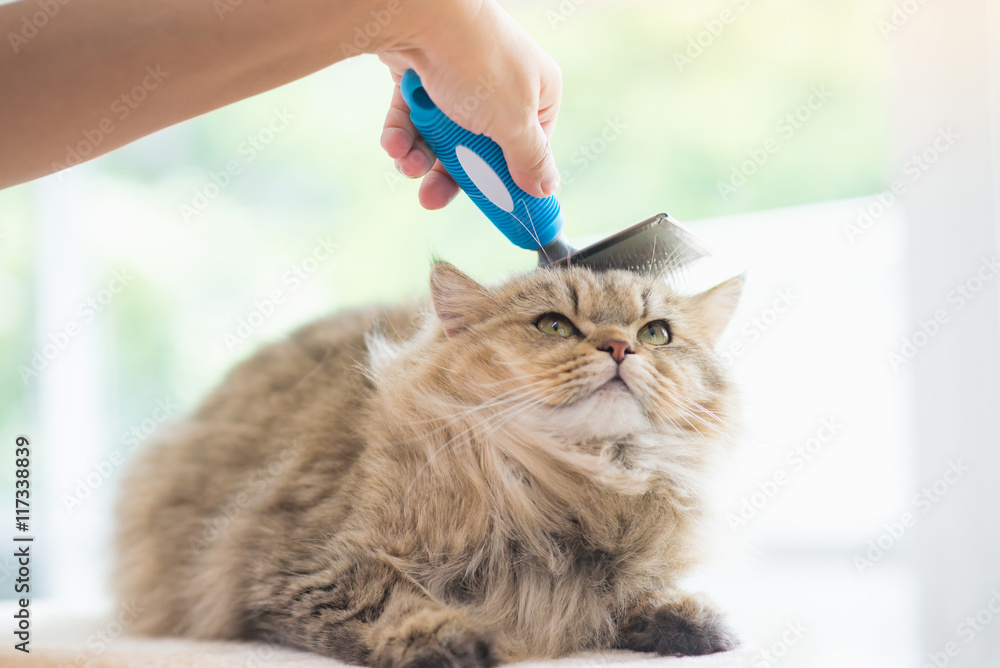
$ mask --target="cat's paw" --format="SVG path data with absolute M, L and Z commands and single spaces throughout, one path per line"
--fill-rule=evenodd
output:
M 463 612 L 452 610 L 425 610 L 410 615 L 403 620 L 399 627 L 390 632 L 376 650 L 373 657 L 373 664 L 378 668 L 490 668 L 498 663 L 491 636 L 471 628 Z
M 661 603 L 648 606 L 632 617 L 623 632 L 621 639 L 621 648 L 667 655 L 683 656 L 708 654 L 735 649 L 739 643 L 737 638 L 725 623 L 721 615 L 702 598 L 688 595 L 679 595 Z

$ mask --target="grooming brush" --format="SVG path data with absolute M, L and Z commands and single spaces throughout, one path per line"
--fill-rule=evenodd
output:
M 555 196 L 539 198 L 527 194 L 513 182 L 500 146 L 484 135 L 475 134 L 459 126 L 435 105 L 424 89 L 416 72 L 408 69 L 399 84 L 413 123 L 436 156 L 461 188 L 507 239 L 520 248 L 538 251 L 538 266 L 580 265 L 599 270 L 615 268 L 662 274 L 669 282 L 680 283 L 692 267 L 713 255 L 708 247 L 689 230 L 665 213 L 660 213 L 582 249 L 573 248 L 563 232 L 563 216 L 560 204 Z

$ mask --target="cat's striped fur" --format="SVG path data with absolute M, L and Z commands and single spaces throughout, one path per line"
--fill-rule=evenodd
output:
M 705 600 L 676 589 L 677 578 L 697 559 L 704 513 L 701 496 L 711 463 L 732 441 L 733 394 L 712 347 L 732 313 L 742 284 L 737 278 L 695 298 L 678 297 L 658 278 L 621 271 L 596 273 L 578 268 L 536 271 L 487 289 L 447 264 L 437 264 L 431 274 L 432 308 L 363 309 L 335 315 L 264 349 L 236 368 L 195 414 L 142 454 L 128 476 L 120 502 L 119 593 L 145 610 L 133 627 L 146 633 L 215 638 L 268 637 L 356 663 L 384 666 L 485 666 L 499 661 L 556 656 L 590 648 L 622 647 L 668 654 L 698 654 L 732 648 L 734 639 Z M 577 328 L 570 338 L 546 336 L 534 324 L 545 313 L 561 313 Z M 637 339 L 638 329 L 653 319 L 669 322 L 671 343 L 654 347 Z M 619 365 L 605 349 L 607 340 L 625 340 L 632 350 Z

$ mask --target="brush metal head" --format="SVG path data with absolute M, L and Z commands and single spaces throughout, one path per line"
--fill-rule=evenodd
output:
M 678 284 L 685 283 L 691 268 L 712 256 L 712 250 L 688 229 L 665 213 L 660 213 L 596 243 L 579 250 L 569 245 L 562 233 L 552 242 L 539 250 L 539 266 L 584 266 L 596 270 L 621 269 L 661 275 L 669 281 Z

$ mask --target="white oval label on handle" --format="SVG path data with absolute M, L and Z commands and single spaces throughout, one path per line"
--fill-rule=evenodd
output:
M 479 190 L 496 206 L 509 213 L 514 210 L 514 203 L 509 192 L 501 179 L 484 159 L 466 146 L 458 145 L 455 150 L 456 156 L 466 174 Z

